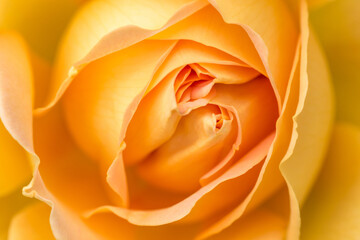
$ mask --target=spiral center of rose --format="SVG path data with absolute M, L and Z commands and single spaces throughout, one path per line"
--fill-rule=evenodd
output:
M 130 69 L 136 63 L 141 51 L 134 51 L 134 57 L 126 53 L 105 57 L 97 63 L 83 71 L 72 85 L 65 102 L 66 119 L 79 145 L 91 156 L 103 162 L 111 163 L 116 155 L 120 156 L 131 179 L 138 179 L 129 183 L 130 196 L 136 194 L 132 191 L 146 185 L 148 189 L 155 189 L 173 194 L 189 195 L 220 176 L 237 161 L 273 131 L 278 114 L 277 101 L 269 79 L 245 63 L 224 52 L 182 39 L 159 66 L 148 83 L 140 77 L 144 70 Z M 195 50 L 207 56 L 198 61 L 194 61 L 189 53 Z M 155 43 L 146 41 L 142 44 L 151 48 Z M 108 79 L 100 74 L 105 72 L 110 72 Z M 119 61 L 130 66 L 117 66 Z M 119 142 L 124 147 L 119 154 Z M 161 48 L 163 43 L 159 42 L 157 48 Z M 141 190 L 136 196 L 142 196 Z M 149 67 L 149 72 L 154 70 Z

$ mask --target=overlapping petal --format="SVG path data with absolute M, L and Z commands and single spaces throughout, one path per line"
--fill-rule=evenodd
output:
M 0 233 L 2 237 L 6 237 L 8 224 L 13 214 L 30 201 L 21 196 L 20 191 L 20 187 L 31 178 L 31 166 L 28 155 L 33 154 L 32 129 L 32 103 L 33 99 L 32 84 L 33 78 L 30 65 L 30 60 L 28 50 L 26 44 L 20 36 L 14 33 L 5 32 L 0 34 L 0 166 L 0 210 L 1 214 L 0 219 Z

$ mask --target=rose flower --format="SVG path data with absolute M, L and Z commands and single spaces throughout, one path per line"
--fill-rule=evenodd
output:
M 37 74 L 37 64 L 29 66 L 25 61 L 34 61 L 14 50 L 22 48 L 22 40 L 6 34 L 1 35 L 4 54 L 0 59 L 0 73 L 12 81 L 0 81 L 0 115 L 6 134 L 10 134 L 28 153 L 33 163 L 33 179 L 23 190 L 23 195 L 39 199 L 51 207 L 50 224 L 55 239 L 297 239 L 300 235 L 300 208 L 308 196 L 323 163 L 331 134 L 334 113 L 332 87 L 324 55 L 309 25 L 306 1 L 202 0 L 161 0 L 139 1 L 94 0 L 86 3 L 71 22 L 60 44 L 51 76 Z M 37 101 L 31 106 L 32 87 L 36 93 L 48 97 L 43 101 Z M 16 228 L 24 223 L 14 220 L 9 236 L 16 240 Z M 6 69 L 1 66 L 19 66 L 15 59 L 23 59 L 22 68 L 10 67 Z M 36 210 L 24 217 L 34 217 Z M 30 84 L 21 86 L 25 78 Z

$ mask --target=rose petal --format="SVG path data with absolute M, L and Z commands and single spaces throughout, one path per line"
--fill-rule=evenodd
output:
M 274 134 L 271 134 L 254 148 L 239 161 L 221 176 L 214 181 L 198 190 L 198 191 L 182 201 L 170 207 L 161 209 L 145 211 L 135 210 L 112 206 L 103 206 L 85 214 L 89 216 L 103 212 L 111 212 L 127 220 L 131 223 L 138 225 L 155 226 L 166 224 L 182 219 L 185 221 L 193 221 L 205 218 L 224 207 L 239 201 L 246 196 L 252 185 L 251 183 L 257 178 L 259 169 L 263 159 L 264 159 L 273 140 Z M 231 194 L 235 185 L 237 189 L 237 194 Z M 223 199 L 224 194 L 230 198 Z M 183 219 L 186 215 L 187 219 Z M 257 163 L 256 167 L 253 166 Z
M 153 39 L 185 39 L 190 40 L 209 46 L 216 48 L 241 60 L 261 73 L 266 74 L 265 70 L 257 52 L 251 40 L 245 30 L 241 26 L 225 23 L 218 12 L 212 6 L 207 6 L 189 17 L 150 38 Z
M 284 239 L 286 228 L 287 221 L 270 210 L 264 209 L 258 209 L 251 213 L 240 220 L 220 234 L 216 235 L 207 239 L 211 240 L 234 239 L 241 240 L 255 239 L 268 240 L 280 240 Z
M 274 88 L 276 92 L 276 95 L 280 97 L 280 103 L 284 101 L 287 85 L 289 78 L 298 38 L 298 29 L 295 21 L 289 10 L 283 1 L 279 0 L 256 1 L 248 0 L 239 2 L 235 0 L 209 0 L 212 4 L 220 13 L 226 22 L 243 26 L 252 40 L 262 60 L 270 80 L 275 84 Z M 243 47 L 240 43 L 238 47 Z
M 32 137 L 32 76 L 27 49 L 24 42 L 18 35 L 8 33 L 0 35 L 0 162 L 1 166 L 0 173 L 0 197 L 12 191 L 29 178 L 31 174 L 31 170 L 28 158 L 25 151 L 20 147 L 24 147 L 28 151 L 33 152 Z
M 302 228 L 301 235 L 303 240 L 314 239 L 356 239 L 360 233 L 360 222 L 358 217 L 360 213 L 359 203 L 360 201 L 360 183 L 359 179 L 360 167 L 360 130 L 357 126 L 343 123 L 338 123 L 335 128 L 326 161 L 318 179 L 305 204 L 302 210 Z
M 222 149 L 232 145 L 233 138 L 229 135 L 231 131 L 237 132 L 236 124 L 232 124 L 232 121 L 226 120 L 220 130 L 216 132 L 216 120 L 214 117 L 215 111 L 220 111 L 218 107 L 214 105 L 210 105 L 194 110 L 186 116 L 181 119 L 173 136 L 167 142 L 162 145 L 146 158 L 144 163 L 137 167 L 140 175 L 148 182 L 170 191 L 191 193 L 200 188 L 199 180 L 201 176 L 211 169 L 217 162 L 222 153 Z
M 226 170 L 232 163 L 240 158 L 254 146 L 271 132 L 275 129 L 275 123 L 278 116 L 277 108 L 278 108 L 273 89 L 270 84 L 269 80 L 264 77 L 260 77 L 245 84 L 232 85 L 222 84 L 215 85 L 216 95 L 210 102 L 211 103 L 226 107 L 233 107 L 235 111 L 234 113 L 237 117 L 239 119 L 238 134 L 237 140 L 233 142 L 232 152 L 218 163 L 214 168 L 201 178 L 201 183 L 203 185 L 214 179 Z
M 240 84 L 245 83 L 253 79 L 254 79 L 260 75 L 260 73 L 253 69 L 248 67 L 244 67 L 232 65 L 224 65 L 208 63 L 200 63 L 201 66 L 205 68 L 211 73 L 215 76 L 215 83 L 232 84 Z
M 93 61 L 107 55 L 121 50 L 141 41 L 181 20 L 207 5 L 207 2 L 196 0 L 190 2 L 184 1 L 154 1 L 154 7 L 149 8 L 141 1 L 131 1 L 125 2 L 113 1 L 109 2 L 99 1 L 92 1 L 78 13 L 65 36 L 60 48 L 52 81 L 47 105 L 37 110 L 37 113 L 44 112 L 53 106 L 61 97 L 73 79 L 84 66 Z M 133 19 L 128 17 L 124 9 L 129 9 L 130 11 L 144 11 L 145 15 L 155 19 L 152 27 L 150 22 L 148 17 L 144 23 L 144 18 L 138 18 L 142 21 L 137 22 Z M 140 28 L 148 24 L 149 29 Z M 165 13 L 159 15 L 159 11 Z
M 175 70 L 164 79 L 149 93 L 142 99 L 126 131 L 125 141 L 126 143 L 126 147 L 123 153 L 125 163 L 128 165 L 142 160 L 154 150 L 165 142 L 172 136 L 181 117 L 181 116 L 177 110 L 177 105 L 174 94 L 174 82 L 179 70 Z
M 324 56 L 314 36 L 308 29 L 306 5 L 302 4 L 301 15 L 302 13 L 302 50 L 300 64 L 300 98 L 294 120 L 293 134 L 287 154 L 284 158 L 280 166 L 281 171 L 288 184 L 290 194 L 292 214 L 288 231 L 288 237 L 296 237 L 299 233 L 299 204 L 301 205 L 306 197 L 320 170 L 327 148 L 333 121 L 334 111 L 334 102 L 330 79 Z
M 15 215 L 12 221 L 10 226 L 8 240 L 18 240 L 27 239 L 31 240 L 42 239 L 55 239 L 51 231 L 49 221 L 50 212 L 50 208 L 44 203 L 39 203 L 39 202 L 29 206 L 25 209 Z
M 102 204 L 111 202 L 104 187 L 108 186 L 104 179 L 100 178 L 98 168 L 91 159 L 87 158 L 75 145 L 66 127 L 59 107 L 57 107 L 45 115 L 34 119 L 34 129 L 35 149 L 41 160 L 41 164 L 34 174 L 34 178 L 28 186 L 24 188 L 24 195 L 31 197 L 35 197 L 45 202 L 52 207 L 52 212 L 50 217 L 50 221 L 54 235 L 58 239 L 70 238 L 71 239 L 99 239 L 99 235 L 93 232 L 97 231 L 89 228 L 79 216 L 79 212 Z M 112 192 L 108 189 L 109 194 Z
M 203 239 L 220 232 L 227 228 L 241 217 L 246 211 L 250 212 L 257 207 L 277 191 L 280 187 L 284 185 L 284 180 L 279 170 L 279 164 L 285 154 L 287 149 L 283 146 L 287 146 L 290 140 L 292 133 L 287 129 L 291 129 L 292 125 L 292 117 L 295 113 L 299 97 L 299 54 L 300 48 L 298 47 L 297 55 L 293 62 L 293 67 L 286 95 L 283 109 L 276 124 L 276 133 L 274 141 L 269 151 L 263 167 L 254 188 L 242 203 L 220 219 L 204 230 L 198 235 L 198 239 Z
M 8 194 L 27 182 L 31 176 L 31 167 L 29 162 L 29 158 L 24 150 L 12 137 L 5 128 L 0 119 L 0 184 L 0 198 Z
M 0 117 L 4 125 L 16 141 L 29 152 L 33 152 L 32 135 L 32 102 L 33 92 L 32 83 L 33 79 L 26 46 L 22 39 L 17 34 L 2 34 L 0 37 Z
M 71 132 L 79 146 L 90 156 L 95 159 L 100 160 L 109 166 L 112 161 L 115 157 L 120 145 L 121 139 L 120 135 L 124 124 L 124 117 L 126 110 L 135 97 L 142 92 L 150 81 L 157 67 L 161 62 L 162 57 L 169 51 L 175 43 L 171 41 L 164 42 L 156 41 L 145 41 L 119 52 L 100 59 L 94 62 L 80 72 L 64 96 L 64 111 L 67 122 Z

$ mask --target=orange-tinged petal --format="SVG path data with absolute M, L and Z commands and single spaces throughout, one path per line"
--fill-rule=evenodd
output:
M 360 130 L 358 126 L 341 122 L 336 124 L 332 137 L 330 148 L 322 170 L 316 183 L 302 209 L 302 220 L 301 239 L 306 240 L 314 240 L 327 239 L 331 240 L 340 239 L 357 239 L 360 233 L 360 225 L 359 218 L 360 210 L 359 206 L 360 198 L 360 183 L 359 179 L 360 167 Z
M 322 164 L 327 149 L 333 122 L 334 110 L 334 101 L 330 78 L 324 56 L 312 32 L 309 34 L 306 4 L 302 3 L 302 46 L 300 64 L 300 93 L 298 106 L 294 118 L 293 134 L 287 154 L 281 164 L 280 168 L 289 188 L 292 212 L 288 232 L 288 238 L 297 238 L 299 234 L 300 219 L 298 206 L 302 204 L 314 182 Z
M 151 82 L 146 91 L 148 95 L 146 95 L 140 104 L 127 130 L 125 141 L 127 146 L 124 152 L 125 161 L 129 164 L 131 162 L 133 163 L 140 160 L 167 140 L 174 132 L 180 116 L 177 112 L 177 107 L 172 98 L 174 94 L 172 89 L 174 84 L 169 75 L 174 75 L 173 70 L 195 62 L 225 64 L 224 68 L 230 64 L 234 67 L 239 67 L 245 64 L 233 57 L 225 53 L 213 48 L 207 47 L 201 44 L 189 41 L 180 40 L 172 50 L 155 74 Z M 219 76 L 218 82 L 230 81 L 230 79 L 225 79 L 225 74 L 220 73 L 221 68 L 212 67 L 211 70 Z M 175 81 L 175 89 L 177 95 L 183 91 L 178 90 Z M 158 87 L 152 90 L 161 80 L 162 82 Z M 250 80 L 252 76 L 244 80 L 242 81 Z M 237 79 L 232 81 L 239 80 L 240 74 Z M 149 136 L 144 139 L 144 135 Z
M 272 0 L 262 1 L 248 0 L 239 2 L 235 0 L 209 0 L 212 4 L 220 13 L 226 22 L 243 26 L 249 35 L 261 58 L 271 82 L 275 84 L 274 88 L 278 97 L 283 102 L 292 66 L 292 62 L 295 55 L 295 51 L 298 38 L 298 29 L 296 20 L 292 16 L 290 11 L 282 0 Z M 244 48 L 241 44 L 238 46 Z
M 266 73 L 260 58 L 250 38 L 246 32 L 241 26 L 225 23 L 218 12 L 211 6 L 207 6 L 189 17 L 161 32 L 152 37 L 154 39 L 185 39 L 190 40 L 209 46 L 216 48 L 241 60 L 261 73 L 266 74 Z
M 46 115 L 34 118 L 34 143 L 35 149 L 41 160 L 39 167 L 34 173 L 34 177 L 30 184 L 24 188 L 24 195 L 31 197 L 35 197 L 45 202 L 52 207 L 52 211 L 50 221 L 55 237 L 58 239 L 70 238 L 71 239 L 99 239 L 99 236 L 94 229 L 89 228 L 80 216 L 80 212 L 102 204 L 111 202 L 106 191 L 107 184 L 100 177 L 98 168 L 92 160 L 87 157 L 77 148 L 70 135 L 61 115 L 61 110 L 58 106 Z
M 27 239 L 31 240 L 42 239 L 46 239 L 48 240 L 55 239 L 51 231 L 49 221 L 50 211 L 50 207 L 43 203 L 38 202 L 29 206 L 20 212 L 16 214 L 12 220 L 9 231 L 8 240 L 20 240 Z
M 121 217 L 136 225 L 155 226 L 171 223 L 181 219 L 185 222 L 194 221 L 208 217 L 217 212 L 223 210 L 224 207 L 235 204 L 243 199 L 251 188 L 258 175 L 259 170 L 273 140 L 275 134 L 271 134 L 254 148 L 220 177 L 214 181 L 203 187 L 193 194 L 182 201 L 167 208 L 146 211 L 129 209 L 112 206 L 103 206 L 96 209 L 94 211 L 88 212 L 87 216 L 97 215 L 103 212 L 112 212 Z M 238 189 L 237 193 L 233 194 L 234 185 Z M 224 199 L 224 195 L 231 197 Z
M 292 126 L 292 117 L 295 113 L 298 101 L 299 91 L 299 53 L 300 49 L 298 46 L 297 50 L 297 54 L 293 62 L 293 68 L 285 99 L 284 106 L 281 112 L 278 120 L 276 124 L 276 133 L 273 144 L 270 148 L 266 159 L 265 160 L 264 165 L 260 173 L 256 184 L 245 200 L 239 205 L 235 207 L 231 211 L 211 225 L 204 229 L 198 236 L 199 239 L 204 239 L 218 233 L 231 226 L 236 221 L 246 212 L 250 212 L 261 204 L 285 184 L 282 176 L 279 170 L 279 165 L 287 150 L 285 146 L 287 146 L 290 140 L 292 134 L 289 130 Z
M 225 120 L 221 129 L 216 130 L 216 120 L 215 115 L 220 111 L 219 107 L 213 105 L 209 105 L 204 107 L 194 110 L 186 116 L 181 119 L 173 136 L 165 143 L 158 148 L 137 167 L 140 175 L 148 182 L 170 191 L 192 193 L 200 187 L 199 181 L 201 176 L 212 168 L 222 156 L 223 149 L 232 145 L 233 138 L 230 134 L 231 131 L 237 132 L 237 126 L 230 120 Z
M 264 77 L 260 77 L 247 83 L 234 85 L 220 84 L 215 85 L 216 97 L 209 102 L 211 103 L 226 107 L 230 107 L 234 109 L 234 114 L 239 120 L 238 132 L 239 138 L 233 144 L 231 155 L 223 159 L 213 169 L 203 176 L 201 180 L 203 184 L 213 180 L 227 169 L 228 166 L 232 164 L 234 160 L 236 161 L 270 133 L 275 129 L 275 125 L 278 115 L 278 107 L 274 93 L 269 80 Z
M 153 7 L 146 7 L 143 1 L 130 1 L 126 2 L 112 1 L 92 1 L 78 13 L 65 36 L 60 48 L 56 63 L 56 65 L 48 99 L 48 104 L 44 107 L 38 109 L 38 112 L 42 112 L 53 106 L 61 97 L 73 79 L 84 66 L 93 61 L 107 55 L 128 47 L 143 40 L 168 27 L 204 7 L 208 3 L 202 0 L 186 1 L 163 1 L 154 1 Z M 128 8 L 132 11 L 144 11 L 144 15 L 150 17 L 155 21 L 149 21 L 149 18 L 139 18 L 140 22 L 128 17 L 123 8 Z M 146 25 L 150 29 L 143 29 Z M 165 13 L 159 15 L 159 11 Z
M 31 168 L 28 156 L 24 150 L 12 137 L 5 128 L 0 119 L 0 184 L 0 197 L 5 196 L 19 187 L 31 178 Z
M 125 141 L 126 143 L 126 147 L 123 153 L 125 163 L 128 165 L 133 164 L 142 160 L 149 154 L 169 139 L 175 131 L 181 116 L 177 109 L 177 105 L 174 90 L 174 82 L 180 70 L 175 70 L 164 79 L 149 93 L 142 99 L 126 131 Z
M 221 233 L 207 239 L 212 240 L 229 240 L 233 239 L 242 240 L 256 239 L 267 240 L 280 240 L 284 239 L 287 224 L 286 220 L 274 213 L 270 210 L 264 209 L 258 209 L 238 221 L 233 225 Z
M 225 65 L 209 63 L 200 63 L 201 66 L 205 68 L 211 73 L 215 76 L 215 83 L 234 84 L 240 84 L 245 83 L 259 76 L 260 74 L 259 72 L 249 67 L 240 66 L 234 65 Z
M 0 117 L 5 127 L 19 144 L 28 151 L 32 152 L 33 148 L 32 139 L 32 104 L 33 90 L 32 83 L 33 79 L 26 45 L 20 37 L 15 34 L 8 33 L 0 35 Z
M 17 188 L 27 180 L 31 174 L 31 170 L 28 157 L 22 147 L 31 152 L 33 151 L 32 138 L 32 75 L 26 46 L 22 39 L 18 35 L 7 33 L 0 35 L 0 160 L 1 164 L 0 175 L 0 197 L 11 192 Z
M 243 67 L 249 66 L 243 62 L 235 57 L 220 50 L 212 47 L 207 46 L 197 42 L 185 40 L 179 40 L 178 42 L 167 58 L 165 60 L 156 73 L 147 91 L 148 92 L 158 83 L 173 70 L 182 67 L 186 65 L 195 63 L 227 65 Z M 219 70 L 214 67 L 210 69 L 212 69 L 214 73 L 221 74 Z M 179 87 L 175 87 L 176 90 Z
M 162 58 L 174 45 L 173 41 L 162 42 L 158 41 L 145 41 L 124 50 L 105 57 L 94 62 L 80 72 L 66 93 L 64 100 L 64 109 L 65 117 L 71 132 L 78 145 L 91 157 L 98 160 L 101 159 L 108 167 L 115 157 L 121 142 L 121 132 L 124 127 L 124 116 L 127 109 L 137 95 L 141 95 L 141 92 L 145 89 L 157 67 L 161 62 Z

